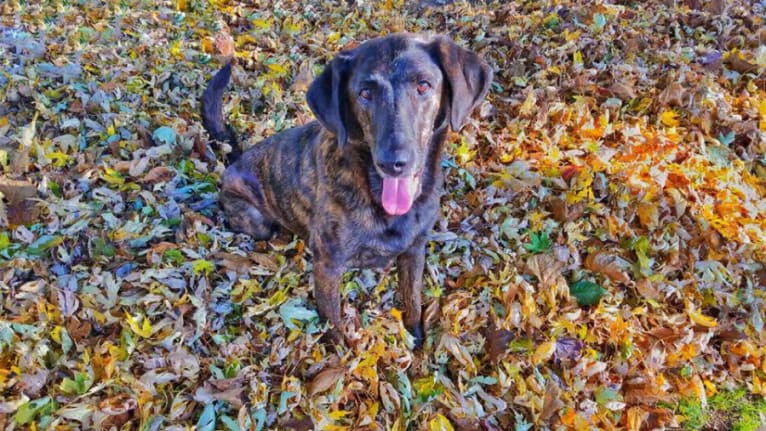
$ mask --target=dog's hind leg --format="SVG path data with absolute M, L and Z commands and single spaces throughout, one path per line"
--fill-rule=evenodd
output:
M 246 200 L 227 192 L 223 192 L 220 201 L 227 217 L 227 223 L 230 229 L 236 232 L 248 234 L 256 240 L 268 240 L 277 232 L 279 228 L 278 224 L 267 218 L 256 207 Z

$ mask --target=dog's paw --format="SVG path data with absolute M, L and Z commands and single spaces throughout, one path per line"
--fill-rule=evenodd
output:
M 341 332 L 336 328 L 330 328 L 321 336 L 319 341 L 323 344 L 328 347 L 337 347 L 345 345 L 345 338 Z
M 422 323 L 417 325 L 413 328 L 407 328 L 413 337 L 413 350 L 419 350 L 422 348 L 425 338 L 424 330 Z

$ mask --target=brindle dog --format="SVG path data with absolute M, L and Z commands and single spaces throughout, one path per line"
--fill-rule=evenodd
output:
M 338 331 L 341 325 L 340 283 L 343 274 L 349 267 L 386 268 L 396 259 L 405 325 L 414 336 L 416 348 L 421 346 L 424 336 L 421 318 L 421 294 L 426 236 L 438 217 L 443 180 L 440 163 L 448 127 L 458 132 L 470 114 L 485 97 L 492 79 L 492 69 L 479 57 L 443 36 L 429 38 L 411 34 L 395 34 L 371 40 L 338 54 L 311 85 L 307 94 L 308 105 L 319 120 L 278 133 L 240 154 L 233 131 L 223 122 L 222 97 L 232 72 L 229 63 L 213 77 L 202 97 L 203 125 L 213 139 L 232 142 L 234 162 L 225 170 L 220 200 L 231 228 L 259 239 L 268 239 L 281 226 L 307 240 L 313 259 L 314 292 L 319 314 Z

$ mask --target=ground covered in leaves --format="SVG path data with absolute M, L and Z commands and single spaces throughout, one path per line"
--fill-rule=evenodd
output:
M 573 1 L 423 4 L 327 2 L 90 0 L 9 1 L 0 4 L 0 333 L 0 429 L 226 429 L 429 429 L 433 430 L 622 429 L 757 429 L 766 419 L 766 335 L 764 331 L 766 260 L 766 5 L 761 1 L 672 1 L 582 5 Z M 449 177 L 441 216 L 428 247 L 425 300 L 428 336 L 424 352 L 412 353 L 393 291 L 395 275 L 364 271 L 349 272 L 344 282 L 345 316 L 359 327 L 348 346 L 337 351 L 318 342 L 323 331 L 310 290 L 311 259 L 302 242 L 286 235 L 260 244 L 225 230 L 216 200 L 222 164 L 207 152 L 197 102 L 207 78 L 220 66 L 213 37 L 225 31 L 234 36 L 238 65 L 226 108 L 235 127 L 254 141 L 313 118 L 304 100 L 307 85 L 337 50 L 372 37 L 400 30 L 446 33 L 487 58 L 497 75 L 488 100 L 461 134 L 452 134 L 443 164 Z

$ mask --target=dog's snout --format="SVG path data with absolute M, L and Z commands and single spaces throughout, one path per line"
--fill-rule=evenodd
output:
M 411 157 L 408 151 L 402 150 L 396 150 L 394 151 L 388 151 L 384 152 L 377 157 L 376 163 L 380 170 L 387 175 L 396 176 L 402 174 L 411 162 Z

